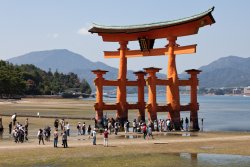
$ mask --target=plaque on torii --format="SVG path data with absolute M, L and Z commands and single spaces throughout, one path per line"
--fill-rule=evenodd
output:
M 181 54 L 190 54 L 196 52 L 196 44 L 185 46 L 179 46 L 176 42 L 179 37 L 197 34 L 200 27 L 202 27 L 216 23 L 212 15 L 214 7 L 204 12 L 190 17 L 177 20 L 147 24 L 126 26 L 107 26 L 94 24 L 88 32 L 97 33 L 101 36 L 104 42 L 117 42 L 121 45 L 118 51 L 104 51 L 104 58 L 120 58 L 118 78 L 116 81 L 110 81 L 106 80 L 101 76 L 108 71 L 103 72 L 96 70 L 92 71 L 97 75 L 95 82 L 98 92 L 100 92 L 100 87 L 105 86 L 117 86 L 117 103 L 113 105 L 108 105 L 97 99 L 95 106 L 96 113 L 96 120 L 101 122 L 103 110 L 108 109 L 113 110 L 117 110 L 116 118 L 122 122 L 128 120 L 128 109 L 139 109 L 139 115 L 145 122 L 145 115 L 142 114 L 144 109 L 147 108 L 149 115 L 149 121 L 155 121 L 157 118 L 157 112 L 165 111 L 169 113 L 168 116 L 172 121 L 176 130 L 180 130 L 180 111 L 191 110 L 190 119 L 193 122 L 191 126 L 194 131 L 199 129 L 197 112 L 199 108 L 199 104 L 197 102 L 197 90 L 198 82 L 197 75 L 201 72 L 198 70 L 186 70 L 191 76 L 191 78 L 187 80 L 179 80 L 175 60 L 176 55 Z M 144 69 L 148 75 L 147 84 L 149 88 L 148 100 L 148 104 L 145 104 L 143 97 L 145 96 L 139 95 L 145 92 L 138 92 L 138 104 L 136 105 L 128 104 L 126 90 L 127 86 L 138 86 L 138 90 L 146 85 L 141 80 L 140 83 L 138 74 L 138 81 L 127 81 L 127 58 L 151 56 L 160 56 L 164 55 L 168 56 L 167 75 L 167 80 L 161 80 L 156 77 L 156 73 L 161 69 L 157 68 L 146 68 Z M 179 86 L 191 86 L 191 100 L 189 105 L 183 106 L 180 103 Z M 159 106 L 156 102 L 156 90 L 153 88 L 157 85 L 166 85 L 166 106 Z M 129 50 L 127 47 L 129 41 L 138 41 L 140 48 L 137 50 Z M 161 48 L 154 48 L 154 44 L 155 40 L 165 38 L 166 40 L 166 45 Z M 145 74 L 141 74 L 143 80 Z M 99 94 L 96 97 L 103 96 Z

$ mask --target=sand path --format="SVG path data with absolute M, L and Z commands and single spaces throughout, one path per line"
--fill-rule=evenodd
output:
M 145 140 L 141 138 L 133 139 L 126 139 L 120 138 L 118 139 L 113 136 L 112 135 L 109 139 L 109 144 L 112 146 L 120 146 L 144 144 L 160 144 L 181 143 L 212 142 L 241 141 L 249 141 L 250 139 L 250 135 L 236 135 L 232 136 L 228 136 L 208 137 L 177 137 L 173 138 L 163 137 L 158 137 L 154 139 Z M 49 143 L 45 141 L 45 145 L 38 145 L 38 140 L 36 139 L 31 139 L 31 141 L 24 143 L 15 143 L 12 141 L 4 142 L 0 142 L 0 150 L 2 151 L 8 149 L 12 149 L 16 150 L 21 149 L 31 149 L 38 148 L 43 147 L 41 148 L 53 147 L 53 141 Z M 83 138 L 75 137 L 70 137 L 68 141 L 68 143 L 71 148 L 76 147 L 91 146 L 92 144 L 92 140 L 87 138 L 86 136 L 83 140 Z M 98 145 L 102 145 L 103 141 L 102 137 L 98 135 L 97 142 Z M 59 147 L 61 143 L 59 139 Z

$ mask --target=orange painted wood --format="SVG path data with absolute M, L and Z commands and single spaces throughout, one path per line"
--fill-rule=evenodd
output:
M 200 27 L 202 27 L 206 25 L 210 25 L 213 23 L 210 19 L 209 16 L 205 16 L 207 17 L 196 20 L 192 22 L 187 23 L 164 28 L 156 29 L 148 31 L 135 33 L 98 33 L 99 36 L 102 36 L 103 41 L 110 42 L 129 41 L 134 41 L 138 40 L 138 38 L 142 37 L 146 37 L 149 39 L 154 39 L 167 38 L 173 36 L 179 37 L 183 36 L 194 35 L 192 34 L 197 34 Z M 205 23 L 204 21 L 205 19 Z
M 127 58 L 140 57 L 151 56 L 155 56 L 168 55 L 169 53 L 169 48 L 157 48 L 153 49 L 149 49 L 151 50 L 148 52 L 141 52 L 141 50 L 127 50 L 126 52 L 126 56 Z M 188 54 L 195 53 L 196 51 L 196 44 L 192 45 L 184 46 L 174 47 L 174 53 L 175 55 L 182 54 Z M 104 57 L 107 58 L 120 58 L 120 52 L 118 51 L 104 51 Z
M 189 80 L 179 80 L 179 86 L 190 86 L 191 85 L 191 81 Z

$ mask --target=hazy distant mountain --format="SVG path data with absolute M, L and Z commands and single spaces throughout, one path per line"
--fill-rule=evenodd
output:
M 93 62 L 78 54 L 77 54 L 65 49 L 56 49 L 58 50 L 39 51 L 33 52 L 13 58 L 9 59 L 8 61 L 14 64 L 32 64 L 42 69 L 47 71 L 49 70 L 54 71 L 58 70 L 57 71 L 65 73 L 73 72 L 77 74 L 81 79 L 84 78 L 93 86 L 93 80 L 95 77 L 90 70 L 101 69 L 109 71 L 105 76 L 106 79 L 116 79 L 117 75 L 118 69 L 109 66 L 101 62 Z M 127 75 L 129 80 L 135 79 L 135 77 L 133 73 L 133 71 L 128 71 Z M 165 78 L 165 75 L 161 74 L 159 76 Z
M 234 56 L 227 56 L 229 57 L 224 57 L 217 60 L 205 66 L 200 67 L 200 71 L 201 69 L 203 71 L 200 76 L 200 85 L 204 87 L 230 87 L 249 86 L 250 84 L 250 56 L 249 58 L 245 58 Z
M 243 58 L 235 56 L 227 56 L 229 57 L 224 57 L 217 60 L 205 66 L 203 66 L 199 68 L 203 72 L 199 74 L 200 86 L 202 87 L 217 87 L 215 88 L 224 87 L 232 87 L 249 86 L 250 84 L 250 58 Z M 183 75 L 182 73 L 181 77 L 187 77 L 187 75 Z

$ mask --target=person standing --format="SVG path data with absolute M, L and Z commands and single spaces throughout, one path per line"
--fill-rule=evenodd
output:
M 108 126 L 109 134 L 111 134 L 112 128 L 112 124 L 110 120 L 108 123 Z
M 147 133 L 147 127 L 145 122 L 143 125 L 143 126 L 142 130 L 144 135 L 144 139 L 146 139 Z
M 170 119 L 167 119 L 166 123 L 167 125 L 167 131 L 171 131 L 171 124 Z
M 147 129 L 147 138 L 148 140 L 150 136 L 151 136 L 153 140 L 153 137 L 151 125 L 149 125 Z
M 104 134 L 104 147 L 108 147 L 108 134 L 109 134 L 107 129 L 106 128 L 103 134 Z
M 16 124 L 17 119 L 17 115 L 18 114 L 14 113 L 11 118 L 12 120 L 13 126 L 17 125 Z
M 180 122 L 181 122 L 181 130 L 183 130 L 183 121 L 184 123 L 183 117 Z
M 60 122 L 61 127 L 61 131 L 64 131 L 65 129 L 65 123 L 64 119 L 61 119 Z
M 82 135 L 85 135 L 86 130 L 86 126 L 85 122 L 83 122 L 82 127 Z
M 128 130 L 127 127 L 127 123 L 129 122 L 125 121 L 124 126 L 124 130 L 126 134 Z
M 40 128 L 37 135 L 39 140 L 39 146 L 40 144 L 41 140 L 44 146 L 44 136 L 42 128 L 41 130 Z
M 10 122 L 9 125 L 9 134 L 13 133 L 12 132 L 12 122 Z
M 58 129 L 56 128 L 54 132 L 54 147 L 57 147 L 59 134 L 58 133 Z
M 127 119 L 126 129 L 128 129 L 125 131 L 129 132 L 130 123 Z
M 136 124 L 136 119 L 134 119 L 133 124 L 133 132 L 136 132 L 137 131 L 136 127 L 137 129 Z
M 68 122 L 66 122 L 66 126 L 65 127 L 67 136 L 70 136 L 70 126 Z
M 91 129 L 91 126 L 89 125 L 87 131 L 90 138 Z
M 82 135 L 81 130 L 82 129 L 81 124 L 79 121 L 77 126 L 78 134 L 78 135 Z
M 118 134 L 119 124 L 118 122 L 115 122 L 115 129 L 114 127 L 115 131 L 115 135 L 117 135 Z
M 59 125 L 59 120 L 57 119 L 56 118 L 54 122 L 54 126 L 57 130 Z
M 187 132 L 188 130 L 189 121 L 187 117 L 185 118 L 186 130 Z
M 96 145 L 96 133 L 95 129 L 96 131 L 95 127 L 92 132 L 93 141 L 93 145 Z
M 25 133 L 25 139 L 28 140 L 28 136 L 27 138 L 28 134 L 28 129 L 29 123 L 28 118 L 26 118 L 25 123 L 24 129 Z
M 64 131 L 62 137 L 62 139 L 63 147 L 66 148 L 68 147 L 67 140 L 67 136 L 68 136 L 66 131 Z

